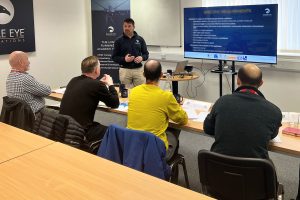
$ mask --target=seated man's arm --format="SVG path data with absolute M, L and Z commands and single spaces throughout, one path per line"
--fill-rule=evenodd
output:
M 50 86 L 40 83 L 32 76 L 31 75 L 27 75 L 29 76 L 24 80 L 23 85 L 24 83 L 24 88 L 25 92 L 27 92 L 36 96 L 44 97 L 50 95 L 51 91 L 51 90 Z
M 188 120 L 188 118 L 187 114 L 181 107 L 177 102 L 175 98 L 172 93 L 169 99 L 169 103 L 167 107 L 168 111 L 168 115 L 171 120 L 179 124 L 179 125 L 183 125 L 187 124 Z
M 116 90 L 113 85 L 109 86 L 108 88 L 104 85 L 100 91 L 100 101 L 104 102 L 106 106 L 113 108 L 118 108 L 119 106 L 119 99 L 118 94 Z
M 204 131 L 206 134 L 213 135 L 215 134 L 215 108 L 216 104 L 215 104 L 212 109 L 210 113 L 207 116 L 204 121 L 204 126 L 203 124 Z
M 282 125 L 281 123 L 282 119 L 282 114 L 280 110 L 279 110 L 278 114 L 278 118 L 276 123 L 274 124 L 275 128 L 274 126 L 274 131 L 272 135 L 271 134 L 271 139 L 273 139 L 278 135 L 279 129 Z

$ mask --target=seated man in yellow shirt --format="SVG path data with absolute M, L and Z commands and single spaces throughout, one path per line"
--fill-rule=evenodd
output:
M 167 160 L 171 159 L 174 154 L 178 149 L 178 139 L 180 130 L 170 129 L 172 132 L 166 132 L 169 123 L 169 119 L 181 125 L 185 125 L 188 120 L 187 114 L 186 113 L 177 102 L 175 98 L 172 93 L 167 91 L 163 91 L 159 86 L 159 81 L 162 76 L 162 68 L 160 62 L 154 60 L 150 60 L 145 63 L 144 68 L 144 75 L 146 79 L 146 83 L 141 85 L 137 86 L 131 90 L 129 96 L 128 119 L 127 124 L 127 128 L 132 129 L 145 131 L 150 132 L 154 134 L 164 141 L 166 146 L 167 154 Z

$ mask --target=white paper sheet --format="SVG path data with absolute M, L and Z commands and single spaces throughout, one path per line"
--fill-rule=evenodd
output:
M 182 106 L 184 108 L 190 109 L 191 108 L 197 111 L 205 111 L 205 112 L 209 111 L 210 108 L 212 104 L 211 103 L 199 101 L 187 99 L 188 100 L 185 100 Z
M 201 112 L 200 114 L 199 112 L 198 118 L 193 121 L 201 122 L 205 122 L 204 121 L 206 117 L 209 113 L 210 112 Z
M 99 100 L 98 107 L 107 107 L 104 102 L 100 101 Z
M 119 107 L 115 110 L 123 111 L 127 111 L 128 109 L 128 102 L 123 102 L 121 103 L 120 103 Z
M 280 143 L 281 141 L 281 137 L 280 139 L 279 133 L 275 138 L 270 141 L 273 143 Z
M 188 119 L 197 119 L 198 117 L 198 115 L 194 109 L 190 108 L 183 108 L 186 112 L 188 116 Z
M 294 112 L 282 112 L 282 123 L 292 123 L 296 124 L 294 123 L 299 124 L 300 122 L 300 113 Z
M 52 89 L 53 92 L 61 94 L 65 94 L 64 93 L 66 89 L 67 88 L 61 88 L 53 90 Z

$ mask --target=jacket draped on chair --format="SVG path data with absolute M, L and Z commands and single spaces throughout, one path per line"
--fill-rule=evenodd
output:
M 170 168 L 167 164 L 165 159 L 166 153 L 165 145 L 162 140 L 151 133 L 124 128 L 116 125 L 110 125 L 108 128 L 98 152 L 99 156 L 121 164 L 156 177 L 163 179 L 168 179 L 170 175 Z

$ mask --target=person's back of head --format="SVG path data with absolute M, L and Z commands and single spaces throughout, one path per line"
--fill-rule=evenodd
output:
M 238 86 L 251 86 L 257 88 L 258 88 L 263 84 L 262 75 L 262 71 L 254 64 L 247 64 L 243 66 L 243 67 L 239 69 L 238 73 L 238 77 L 237 82 Z
M 86 58 L 81 62 L 81 68 L 82 74 L 83 74 L 90 77 L 95 79 L 96 78 L 100 75 L 100 63 L 98 59 L 98 57 L 94 56 L 90 56 Z
M 162 75 L 162 68 L 160 62 L 156 60 L 148 60 L 144 65 L 144 75 L 146 79 L 146 83 L 157 83 Z
M 30 62 L 29 62 L 27 54 L 21 51 L 13 51 L 9 56 L 9 63 L 12 69 L 13 70 L 14 70 L 22 72 L 28 71 L 29 69 Z

